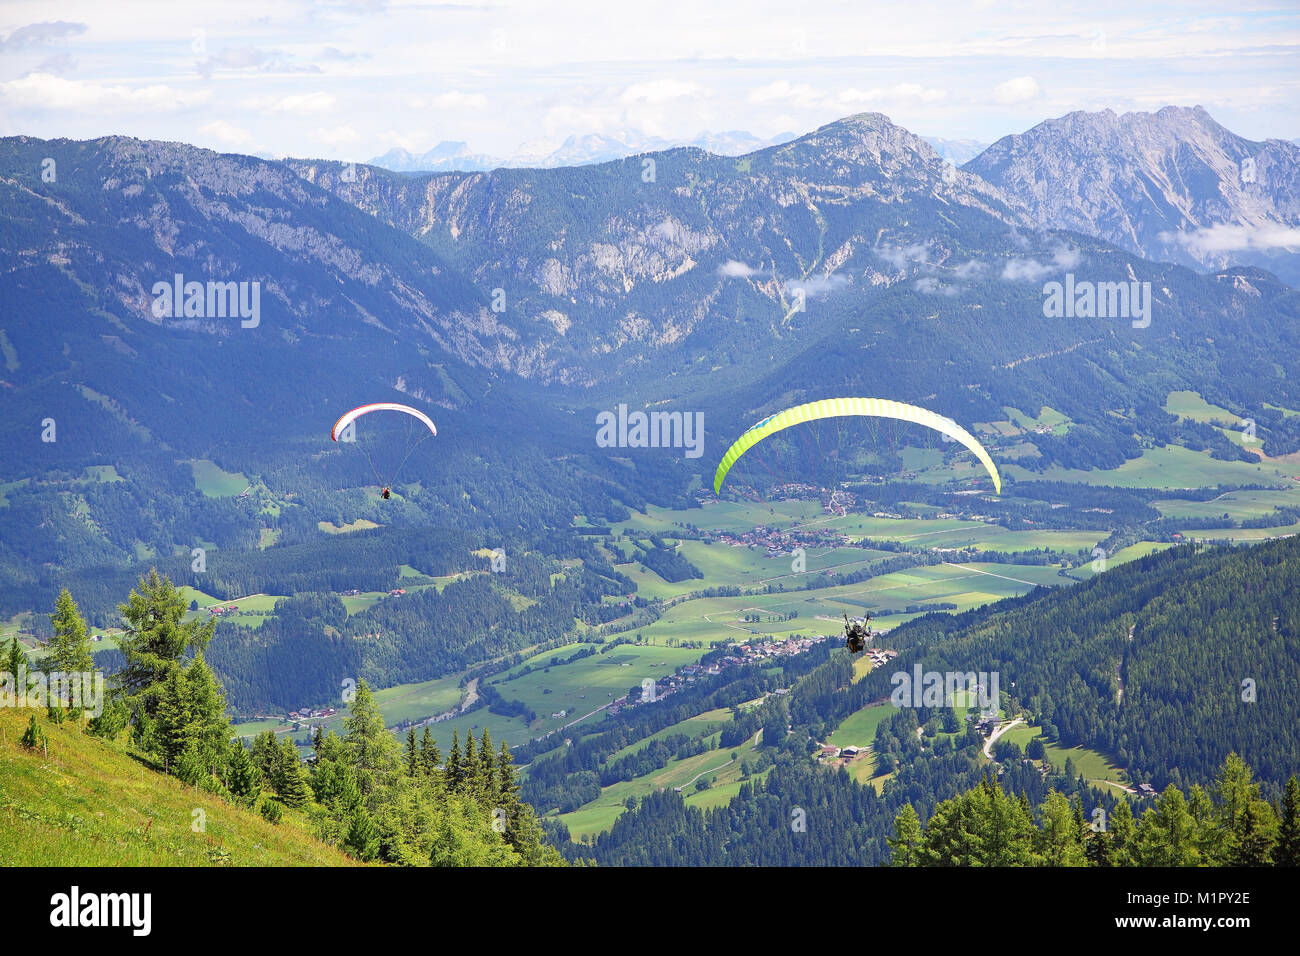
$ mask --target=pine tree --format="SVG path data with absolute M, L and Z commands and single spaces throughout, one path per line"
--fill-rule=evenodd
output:
M 414 727 L 413 726 L 408 729 L 406 741 L 406 768 L 408 777 L 415 778 L 417 774 L 418 762 L 418 756 L 416 738 Z
M 1109 833 L 1098 831 L 1090 834 L 1085 843 L 1084 853 L 1089 865 L 1096 867 L 1109 867 L 1113 865 L 1112 858 L 1112 840 Z
M 497 789 L 498 782 L 494 762 L 494 753 L 489 731 L 485 727 L 480 742 L 478 779 L 482 792 L 481 797 L 489 805 L 495 805 L 499 803 Z
M 1189 811 L 1185 796 L 1171 783 L 1151 807 L 1142 815 L 1136 830 L 1135 860 L 1141 866 L 1195 866 L 1201 864 L 1201 855 L 1196 845 L 1198 836 L 1196 824 Z
M 1287 783 L 1281 803 L 1279 828 L 1272 855 L 1274 865 L 1282 867 L 1293 867 L 1300 866 L 1300 783 L 1293 773 Z
M 273 731 L 268 730 L 259 734 L 254 738 L 251 750 L 251 760 L 267 782 L 272 781 L 279 756 L 279 745 Z
M 164 772 L 174 774 L 178 758 L 187 748 L 192 720 L 192 714 L 184 674 L 180 666 L 173 663 L 166 677 L 158 683 L 155 695 L 155 711 L 146 747 L 161 757 Z
M 1259 785 L 1253 781 L 1253 772 L 1239 755 L 1233 752 L 1226 757 L 1212 786 L 1212 793 L 1219 805 L 1221 823 L 1226 830 L 1231 830 L 1240 814 L 1254 801 L 1259 799 Z
M 898 867 L 911 867 L 918 866 L 920 862 L 920 851 L 923 840 L 922 830 L 919 819 L 913 806 L 908 802 L 895 817 L 895 836 L 886 840 L 892 851 L 891 865 Z
M 16 683 L 19 673 L 27 667 L 27 657 L 25 652 L 19 644 L 15 636 L 11 640 L 3 666 L 5 671 L 12 675 Z M 26 687 L 19 687 L 15 684 L 16 692 L 21 695 L 25 695 Z
M 1135 862 L 1132 856 L 1136 837 L 1136 827 L 1131 808 L 1127 800 L 1120 800 L 1108 817 L 1107 829 L 1110 836 L 1109 845 L 1109 855 L 1112 866 L 1132 866 Z
M 232 794 L 250 805 L 256 802 L 261 790 L 261 773 L 253 763 L 249 754 L 240 741 L 236 739 L 231 743 L 229 748 L 227 785 Z
M 476 741 L 471 731 L 467 737 L 461 760 L 460 785 L 459 792 L 472 795 L 477 795 L 479 785 L 478 774 L 480 768 L 475 749 Z
M 345 723 L 346 733 L 343 739 L 357 773 L 357 781 L 363 795 L 367 797 L 388 786 L 394 774 L 400 773 L 400 756 L 398 744 L 384 726 L 383 718 L 366 681 L 360 680 L 350 705 L 350 714 Z
M 1086 857 L 1079 838 L 1079 824 L 1069 800 L 1055 789 L 1049 791 L 1042 808 L 1042 822 L 1040 849 L 1045 865 L 1057 867 L 1086 865 Z
M 1188 792 L 1188 810 L 1196 824 L 1196 844 L 1203 860 L 1209 865 L 1222 865 L 1226 860 L 1228 853 L 1228 843 L 1231 833 L 1229 829 L 1219 826 L 1219 812 L 1208 792 L 1199 785 L 1193 785 Z
M 1267 804 L 1259 800 L 1245 806 L 1233 827 L 1229 864 L 1233 866 L 1263 866 L 1268 864 L 1273 844 L 1270 821 L 1260 808 L 1267 808 Z
M 125 622 L 125 632 L 119 639 L 119 647 L 127 661 L 117 676 L 119 687 L 133 702 L 137 711 L 151 717 L 157 707 L 158 695 L 173 666 L 179 663 L 186 652 L 204 650 L 215 631 L 215 622 L 183 621 L 187 609 L 181 593 L 154 568 L 147 577 L 140 577 L 139 590 L 133 589 L 126 602 L 117 606 Z
M 458 730 L 453 727 L 453 738 L 451 750 L 448 756 L 445 773 L 448 791 L 459 792 L 461 781 L 461 760 Z
M 57 598 L 55 611 L 51 616 L 53 633 L 46 662 L 48 671 L 60 671 L 66 673 L 85 673 L 94 669 L 86 623 L 69 591 L 64 587 Z
M 167 675 L 156 687 L 154 717 L 150 724 L 146 747 L 161 756 L 165 772 L 178 774 L 186 783 L 195 784 L 202 778 L 218 774 L 224 764 L 230 732 L 225 695 L 200 651 L 187 669 L 173 662 Z M 187 755 L 183 775 L 178 768 L 181 755 Z
M 185 680 L 191 723 L 189 735 L 209 773 L 217 773 L 226 760 L 231 731 L 226 711 L 227 703 L 224 691 L 200 650 L 185 671 Z
M 343 844 L 346 851 L 362 861 L 370 861 L 378 858 L 380 846 L 380 836 L 378 828 L 364 808 L 358 808 L 352 816 L 350 825 Z
M 280 749 L 280 756 L 273 781 L 277 796 L 284 805 L 293 808 L 299 808 L 307 803 L 311 795 L 309 784 L 298 755 L 297 749 L 292 740 L 286 736 Z
M 430 728 L 426 725 L 421 739 L 420 750 L 420 755 L 423 773 L 427 776 L 433 777 L 441 761 L 441 755 L 433 740 Z
M 519 806 L 519 787 L 516 773 L 513 766 L 513 758 L 507 743 L 503 741 L 501 745 L 497 763 L 497 795 L 502 804 L 509 809 Z

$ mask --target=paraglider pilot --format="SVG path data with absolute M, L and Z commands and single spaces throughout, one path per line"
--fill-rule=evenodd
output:
M 850 652 L 854 654 L 859 653 L 864 650 L 867 640 L 872 637 L 872 633 L 867 622 L 871 619 L 868 613 L 862 618 L 855 618 L 850 620 L 845 612 L 845 625 L 846 645 Z
M 386 500 L 390 498 L 390 494 L 391 490 L 389 487 L 384 487 L 381 492 L 382 498 Z

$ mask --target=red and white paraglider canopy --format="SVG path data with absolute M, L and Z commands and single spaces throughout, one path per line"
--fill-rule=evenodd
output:
M 372 412 L 381 411 L 394 411 L 404 413 L 414 417 L 423 423 L 433 435 L 437 434 L 435 425 L 429 417 L 419 410 L 408 405 L 396 403 L 372 403 L 355 408 L 345 413 L 335 424 L 331 432 L 331 438 L 335 441 L 339 441 L 339 436 L 343 429 L 359 418 Z

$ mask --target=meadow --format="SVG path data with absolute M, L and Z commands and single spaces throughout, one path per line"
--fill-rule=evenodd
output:
M 30 750 L 18 744 L 29 715 L 24 709 L 0 709 L 0 819 L 0 861 L 21 861 L 25 866 L 93 867 L 170 866 L 338 866 L 359 864 L 314 838 L 306 814 L 286 808 L 282 823 L 274 826 L 254 813 L 151 770 L 123 746 L 86 735 L 69 720 L 56 727 L 41 715 L 36 719 L 49 738 L 48 750 Z
M 204 495 L 210 497 L 230 497 L 238 494 L 249 486 L 249 480 L 242 474 L 224 471 L 212 461 L 204 459 L 195 459 L 186 462 L 191 468 L 196 487 Z

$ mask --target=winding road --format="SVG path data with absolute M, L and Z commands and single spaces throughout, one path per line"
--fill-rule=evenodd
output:
M 983 748 L 983 752 L 986 758 L 992 760 L 991 750 L 996 741 L 1006 732 L 1015 726 L 1024 722 L 1024 718 L 1018 717 L 1000 726 L 990 735 Z

